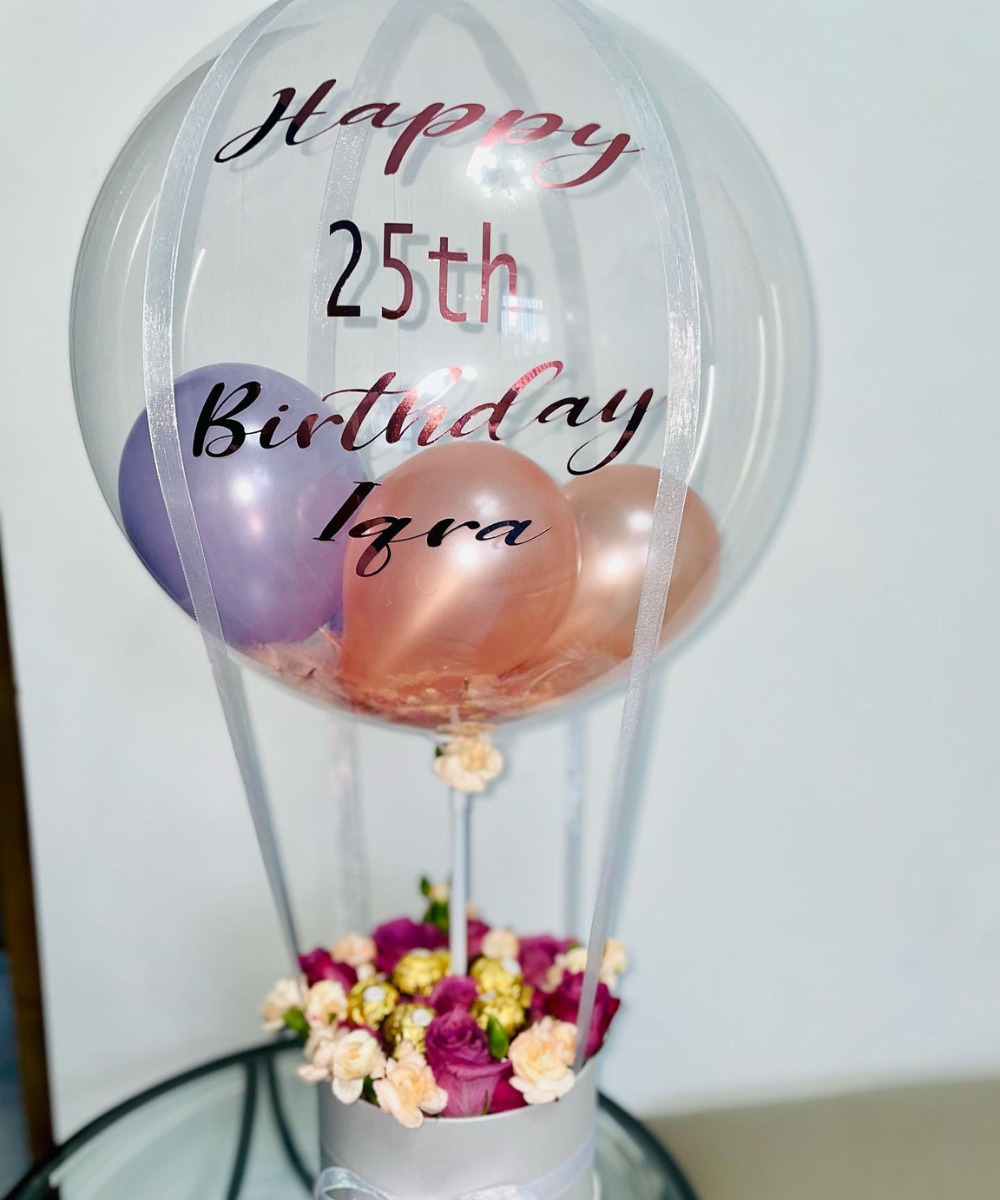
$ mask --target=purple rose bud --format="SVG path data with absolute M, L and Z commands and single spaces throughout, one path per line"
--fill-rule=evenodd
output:
M 620 1005 L 620 1000 L 614 996 L 603 982 L 599 982 L 595 999 L 594 1009 L 586 1044 L 585 1057 L 589 1059 L 601 1048 L 610 1024 Z M 546 1013 L 558 1020 L 577 1024 L 584 973 L 571 974 L 566 973 L 559 986 L 546 1000 Z
M 477 986 L 474 980 L 466 976 L 447 976 L 434 986 L 429 998 L 429 1003 L 441 1015 L 455 1011 L 468 1013 L 478 994 Z
M 328 951 L 322 948 L 317 948 L 310 953 L 299 956 L 299 965 L 306 977 L 307 986 L 311 986 L 323 980 L 333 980 L 341 983 L 346 994 L 354 985 L 358 979 L 356 969 L 346 963 L 334 962 Z
M 519 960 L 526 983 L 536 988 L 541 987 L 544 983 L 549 970 L 554 964 L 557 955 L 565 953 L 572 943 L 569 939 L 558 939 L 550 935 L 544 934 L 520 939 Z
M 433 1019 L 426 1031 L 426 1057 L 438 1085 L 448 1093 L 448 1103 L 442 1114 L 447 1117 L 463 1117 L 478 1116 L 492 1110 L 492 1103 L 498 1084 L 510 1076 L 512 1069 L 509 1061 L 496 1061 L 491 1055 L 486 1035 L 471 1014 L 456 1010 Z
M 417 923 L 408 918 L 402 917 L 377 927 L 372 936 L 376 947 L 376 967 L 379 972 L 391 973 L 401 958 L 415 949 L 438 949 L 445 945 L 447 940 L 438 927 L 429 923 Z

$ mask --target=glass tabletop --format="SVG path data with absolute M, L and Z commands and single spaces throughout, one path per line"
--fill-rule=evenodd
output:
M 315 1092 L 296 1077 L 299 1047 L 294 1043 L 274 1043 L 202 1066 L 135 1097 L 90 1124 L 58 1149 L 16 1187 L 6 1200 L 180 1200 L 304 1200 L 311 1195 L 318 1168 L 318 1115 Z M 598 1123 L 597 1164 L 604 1200 L 696 1200 L 695 1194 L 670 1156 L 642 1125 L 612 1102 L 602 1096 Z

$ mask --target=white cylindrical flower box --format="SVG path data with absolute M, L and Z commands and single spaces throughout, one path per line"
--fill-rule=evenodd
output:
M 513 1185 L 523 1187 L 540 1200 L 593 1200 L 595 1193 L 592 1152 L 597 1110 L 596 1073 L 592 1061 L 582 1070 L 572 1091 L 557 1101 L 500 1114 L 469 1118 L 427 1118 L 419 1129 L 407 1129 L 381 1109 L 363 1101 L 347 1106 L 338 1101 L 328 1086 L 320 1086 L 320 1135 L 322 1168 L 341 1167 L 396 1200 L 452 1200 L 490 1188 Z M 355 1192 L 335 1192 L 335 1200 L 354 1200 Z

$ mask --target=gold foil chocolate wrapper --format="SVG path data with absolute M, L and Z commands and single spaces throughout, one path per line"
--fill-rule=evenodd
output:
M 485 1032 L 490 1016 L 497 1020 L 510 1039 L 524 1026 L 526 1017 L 525 1009 L 515 996 L 508 994 L 500 994 L 491 991 L 483 994 L 472 1004 L 471 1013 Z
M 409 1042 L 420 1052 L 424 1052 L 426 1043 L 426 1029 L 437 1014 L 435 1010 L 426 1005 L 414 1003 L 415 1004 L 399 1004 L 386 1018 L 382 1025 L 382 1033 L 386 1042 L 395 1055 L 399 1047 L 404 1041 Z
M 382 982 L 359 981 L 349 992 L 347 1002 L 348 1019 L 357 1024 L 377 1029 L 385 1018 L 393 1011 L 399 998 L 399 992 L 391 983 Z
M 437 983 L 447 975 L 450 963 L 449 953 L 445 950 L 435 950 L 417 949 L 403 956 L 396 965 L 392 975 L 393 984 L 403 993 L 409 995 L 429 995 Z
M 520 967 L 516 960 L 510 959 L 501 960 L 483 957 L 476 960 L 471 967 L 470 974 L 476 981 L 480 995 L 489 992 L 520 997 L 523 977 Z

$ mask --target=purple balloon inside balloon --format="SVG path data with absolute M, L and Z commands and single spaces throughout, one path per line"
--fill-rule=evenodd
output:
M 235 647 L 306 639 L 324 625 L 338 631 L 341 625 L 344 537 L 322 542 L 315 540 L 364 476 L 356 456 L 344 451 L 331 426 L 306 447 L 299 446 L 294 435 L 302 419 L 323 412 L 322 400 L 303 385 L 281 373 L 258 366 L 226 363 L 198 368 L 175 381 L 175 403 L 185 469 L 226 641 Z M 119 499 L 125 530 L 139 558 L 168 594 L 190 613 L 191 603 L 154 465 L 146 411 L 141 412 L 125 444 L 119 470 Z M 245 441 L 234 452 L 222 454 L 232 443 L 233 430 L 218 422 L 206 431 L 202 453 L 195 457 L 195 433 L 203 410 L 220 422 L 227 413 L 246 431 Z M 281 419 L 265 450 L 256 432 L 273 416 Z M 232 411 L 256 390 L 260 393 L 237 414 Z

